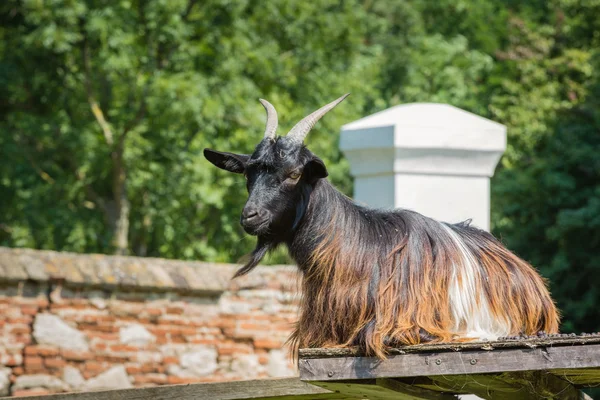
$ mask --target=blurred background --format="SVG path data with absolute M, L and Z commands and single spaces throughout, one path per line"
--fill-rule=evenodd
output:
M 250 153 L 263 134 L 265 115 L 257 98 L 266 98 L 279 110 L 281 134 L 311 111 L 349 91 L 352 96 L 316 126 L 306 144 L 327 162 L 332 183 L 351 196 L 353 184 L 347 163 L 338 147 L 340 125 L 395 105 L 412 102 L 444 102 L 504 124 L 508 129 L 508 147 L 492 180 L 492 231 L 511 249 L 537 267 L 548 280 L 563 315 L 563 332 L 600 331 L 600 17 L 600 0 L 386 0 L 233 0 L 93 0 L 6 0 L 0 3 L 0 246 L 234 263 L 254 246 L 254 239 L 245 236 L 237 220 L 246 197 L 243 178 L 214 169 L 202 156 L 203 147 Z M 289 263 L 282 252 L 270 258 L 266 263 Z

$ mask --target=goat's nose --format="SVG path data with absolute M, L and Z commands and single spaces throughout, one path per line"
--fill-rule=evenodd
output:
M 258 215 L 258 209 L 252 206 L 247 206 L 246 208 L 245 206 L 242 212 L 242 218 L 245 219 L 250 219 Z

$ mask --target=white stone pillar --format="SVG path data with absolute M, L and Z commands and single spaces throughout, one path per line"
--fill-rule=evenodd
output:
M 359 203 L 379 208 L 402 208 L 411 209 L 433 218 L 452 223 L 468 219 L 473 219 L 473 224 L 489 231 L 490 209 L 490 179 L 499 160 L 506 148 L 506 126 L 446 104 L 415 103 L 396 106 L 348 124 L 342 127 L 340 146 L 349 161 L 352 174 L 355 178 L 354 199 Z

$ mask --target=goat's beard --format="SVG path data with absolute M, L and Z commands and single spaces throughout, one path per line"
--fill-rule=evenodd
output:
M 245 275 L 255 268 L 265 255 L 276 246 L 275 243 L 263 237 L 259 236 L 257 242 L 255 249 L 248 255 L 244 257 L 245 261 L 245 265 L 236 272 L 233 278 L 236 278 Z

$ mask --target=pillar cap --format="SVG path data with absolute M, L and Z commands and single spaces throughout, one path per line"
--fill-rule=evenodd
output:
M 342 151 L 353 150 L 359 148 L 422 148 L 474 150 L 505 152 L 506 147 L 506 126 L 450 105 L 434 103 L 410 103 L 396 106 L 363 118 L 343 126 L 340 144 Z
M 352 172 L 354 176 L 374 175 L 389 173 L 416 173 L 470 176 L 492 176 L 499 160 L 506 148 L 506 126 L 447 104 L 427 103 L 413 103 L 396 106 L 345 125 L 341 128 L 340 147 L 350 162 Z

